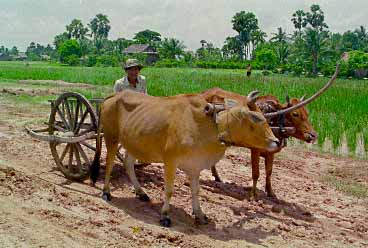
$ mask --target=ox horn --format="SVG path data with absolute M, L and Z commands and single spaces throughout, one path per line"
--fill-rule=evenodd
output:
M 280 115 L 289 113 L 310 103 L 320 96 L 322 94 L 335 82 L 340 69 L 340 64 L 339 62 L 336 66 L 336 69 L 334 74 L 330 80 L 329 79 L 328 83 L 312 96 L 311 97 L 307 99 L 302 101 L 295 105 L 286 109 L 275 112 L 263 114 L 267 118 L 271 118 Z
M 257 99 L 257 97 L 260 92 L 257 90 L 250 92 L 247 97 L 248 97 L 249 103 L 255 103 Z
M 307 95 L 303 95 L 300 99 L 300 101 L 304 101 L 306 96 Z
M 286 94 L 285 99 L 288 107 L 289 106 L 291 105 L 290 102 L 290 98 L 288 94 Z
M 211 114 L 219 112 L 225 110 L 225 106 L 222 104 L 215 104 L 207 103 L 207 104 L 204 109 L 204 113 L 208 115 L 212 115 Z

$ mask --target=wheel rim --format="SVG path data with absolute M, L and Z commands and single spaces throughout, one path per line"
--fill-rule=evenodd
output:
M 87 99 L 81 95 L 77 93 L 68 92 L 63 94 L 54 102 L 50 116 L 49 125 L 49 135 L 62 135 L 67 137 L 80 136 L 92 132 L 96 132 L 97 128 L 97 122 L 95 113 L 91 105 Z M 77 143 L 50 143 L 51 152 L 58 167 L 67 178 L 75 180 L 83 180 L 88 176 L 91 163 L 92 162 L 96 145 L 96 138 Z

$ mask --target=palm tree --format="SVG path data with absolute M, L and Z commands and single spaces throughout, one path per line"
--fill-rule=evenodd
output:
M 107 16 L 102 14 L 97 14 L 95 18 L 94 17 L 88 25 L 90 27 L 91 31 L 91 36 L 92 36 L 94 41 L 105 39 L 107 38 L 110 30 L 111 29 L 110 22 Z
M 294 26 L 298 31 L 298 34 L 301 34 L 301 29 L 305 27 L 307 25 L 306 20 L 305 18 L 306 14 L 303 10 L 298 10 L 291 16 L 293 16 L 291 20 L 293 22 Z
M 73 20 L 72 20 L 71 24 L 66 26 L 67 31 L 70 38 L 73 38 L 77 40 L 81 40 L 85 38 L 89 30 L 85 27 L 84 26 L 81 20 L 75 19 Z
M 278 30 L 277 33 L 272 33 L 273 37 L 270 40 L 270 41 L 282 43 L 286 43 L 288 39 L 286 32 L 283 31 L 282 27 L 278 27 L 277 30 Z
M 165 38 L 162 42 L 160 49 L 160 53 L 164 58 L 175 59 L 176 59 L 176 57 L 184 54 L 184 51 L 185 47 L 182 41 L 178 40 L 174 38 L 169 38 L 171 39 Z
M 305 47 L 305 51 L 307 56 L 311 56 L 312 60 L 312 74 L 316 76 L 318 72 L 318 65 L 319 59 L 321 55 L 327 52 L 328 32 L 326 31 L 322 31 L 322 32 L 316 29 L 312 28 L 307 28 L 304 34 Z
M 253 55 L 256 48 L 258 44 L 261 44 L 265 42 L 266 41 L 265 39 L 267 36 L 267 34 L 261 30 L 259 28 L 251 33 L 251 43 L 252 49 L 251 54 Z

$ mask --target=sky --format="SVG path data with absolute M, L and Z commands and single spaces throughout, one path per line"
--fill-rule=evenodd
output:
M 288 33 L 292 33 L 294 29 L 290 20 L 293 13 L 299 9 L 308 10 L 313 3 L 319 4 L 325 13 L 326 21 L 332 32 L 343 32 L 349 29 L 353 30 L 361 25 L 368 27 L 368 0 L 235 0 L 143 0 L 137 1 L 129 0 L 0 0 L 0 44 L 10 48 L 15 45 L 23 52 L 31 41 L 43 44 L 52 43 L 54 36 L 65 31 L 65 27 L 73 18 L 81 19 L 85 25 L 98 13 L 106 14 L 111 22 L 110 40 L 122 37 L 131 39 L 139 30 L 150 29 L 161 33 L 163 37 L 174 37 L 183 41 L 188 50 L 194 50 L 200 47 L 200 40 L 204 39 L 213 43 L 216 47 L 221 47 L 226 37 L 234 35 L 231 20 L 235 13 L 243 10 L 247 12 L 254 12 L 258 18 L 260 28 L 270 36 L 279 27 L 285 28 Z

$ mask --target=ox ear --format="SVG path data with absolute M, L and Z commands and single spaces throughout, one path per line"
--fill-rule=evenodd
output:
M 249 118 L 252 122 L 257 123 L 265 121 L 265 119 L 262 114 L 259 113 L 254 111 L 250 111 L 244 108 L 242 108 L 240 112 L 243 118 Z
M 233 99 L 225 98 L 224 100 L 225 104 L 225 108 L 228 109 L 235 107 L 237 104 L 238 106 L 238 101 L 237 101 Z

